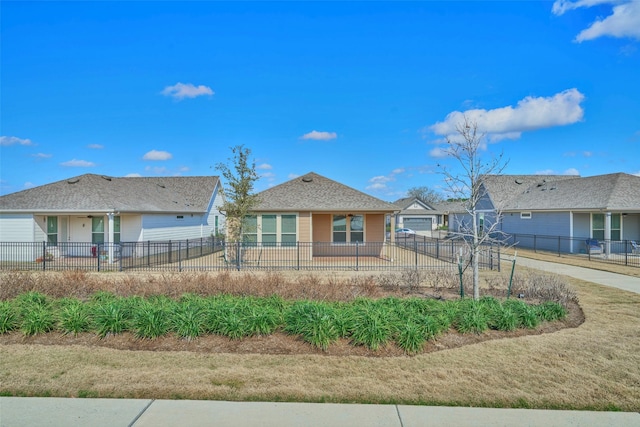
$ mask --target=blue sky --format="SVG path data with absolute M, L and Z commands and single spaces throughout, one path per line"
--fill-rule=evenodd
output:
M 404 196 L 410 187 L 444 188 L 443 165 L 456 170 L 455 161 L 443 156 L 442 142 L 465 114 L 486 133 L 486 148 L 481 154 L 488 159 L 502 152 L 508 162 L 504 174 L 577 174 L 588 176 L 619 172 L 640 174 L 640 1 L 612 0 L 555 1 L 343 2 L 55 2 L 1 1 L 0 195 L 88 173 L 116 176 L 188 176 L 218 174 L 215 165 L 230 158 L 230 147 L 242 144 L 251 150 L 261 177 L 256 186 L 258 192 L 311 170 L 390 202 Z

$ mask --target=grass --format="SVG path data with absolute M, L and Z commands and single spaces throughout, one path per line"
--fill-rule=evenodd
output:
M 37 345 L 37 335 L 11 340 L 0 337 L 0 395 L 37 395 L 132 398 L 168 398 L 241 400 L 418 404 L 640 411 L 640 339 L 640 295 L 576 280 L 568 279 L 584 311 L 585 321 L 579 328 L 559 330 L 553 333 L 516 336 L 506 339 L 482 341 L 483 337 L 496 333 L 491 328 L 498 317 L 488 318 L 489 329 L 480 334 L 471 333 L 463 336 L 479 338 L 475 344 L 458 347 L 448 345 L 464 337 L 455 333 L 443 334 L 422 344 L 424 352 L 412 356 L 384 357 L 334 356 L 321 354 L 261 354 L 237 352 L 200 352 L 204 338 L 184 342 L 183 347 L 169 351 L 123 351 L 98 345 L 64 345 L 74 340 L 72 333 L 61 338 L 57 345 Z M 423 326 L 412 322 L 413 334 L 403 338 L 419 346 L 418 332 L 437 331 L 440 325 L 455 324 L 462 310 L 452 300 L 440 304 Z M 406 313 L 423 313 L 431 309 L 430 304 L 408 299 L 402 310 Z M 504 321 L 509 324 L 518 311 L 518 299 L 509 304 L 502 304 L 503 310 L 513 312 Z M 349 329 L 347 320 L 336 317 L 338 332 Z M 255 343 L 268 342 L 269 337 L 257 336 Z M 103 341 L 117 341 L 117 336 L 107 335 Z M 338 307 L 346 302 L 326 302 L 329 306 Z M 540 305 L 539 312 L 554 311 Z M 244 341 L 238 339 L 235 344 L 241 349 Z M 82 301 L 89 302 L 99 298 L 89 299 L 90 292 Z M 6 337 L 24 334 L 16 330 Z M 343 337 L 328 346 L 339 345 Z M 445 351 L 431 351 L 440 347 L 449 349 Z M 397 340 L 400 335 L 395 331 L 392 336 Z M 123 319 L 130 321 L 130 312 Z

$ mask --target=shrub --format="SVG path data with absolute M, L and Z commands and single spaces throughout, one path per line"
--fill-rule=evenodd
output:
M 109 334 L 118 334 L 123 332 L 128 329 L 128 325 L 130 318 L 128 308 L 120 298 L 114 298 L 99 302 L 94 303 L 92 307 L 92 314 L 95 328 L 97 333 L 100 337 L 104 337 Z
M 29 307 L 23 308 L 21 319 L 21 329 L 25 335 L 32 335 L 49 332 L 54 328 L 54 317 L 49 305 L 42 305 L 36 304 Z
M 460 304 L 464 306 L 459 312 L 455 322 L 456 328 L 460 333 L 473 333 L 480 334 L 488 329 L 489 321 L 489 316 L 487 310 L 487 304 L 480 301 L 468 300 L 462 300 Z M 469 301 L 468 303 L 464 304 L 465 301 Z
M 18 311 L 15 304 L 11 301 L 0 301 L 0 334 L 4 334 L 12 331 L 18 328 L 19 323 L 18 318 Z
M 168 304 L 161 298 L 155 300 L 151 299 L 146 301 L 141 301 L 132 308 L 132 325 L 136 336 L 140 338 L 156 338 L 166 334 L 169 328 L 168 313 L 166 307 L 171 305 Z
M 343 319 L 338 315 L 338 311 L 335 306 L 329 303 L 308 301 L 302 301 L 293 304 L 286 312 L 284 316 L 285 325 L 284 329 L 288 333 L 301 336 L 303 340 L 323 350 L 327 350 L 329 344 L 340 338 Z
M 60 330 L 67 334 L 72 333 L 76 335 L 79 333 L 89 331 L 91 324 L 91 320 L 88 306 L 77 299 L 65 298 L 56 302 L 57 319 Z

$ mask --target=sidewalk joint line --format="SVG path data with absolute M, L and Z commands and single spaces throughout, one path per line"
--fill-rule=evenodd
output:
M 148 409 L 155 401 L 155 399 L 151 399 L 151 400 L 140 412 L 132 421 L 128 426 L 129 427 L 133 427 L 138 420 Z
M 399 406 L 396 404 L 395 406 L 397 414 L 399 419 L 400 425 L 400 427 L 404 427 L 401 415 L 399 410 Z

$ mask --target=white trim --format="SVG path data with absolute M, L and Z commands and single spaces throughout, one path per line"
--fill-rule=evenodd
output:
M 531 219 L 532 217 L 532 212 L 530 211 L 526 212 L 520 212 L 520 219 Z

